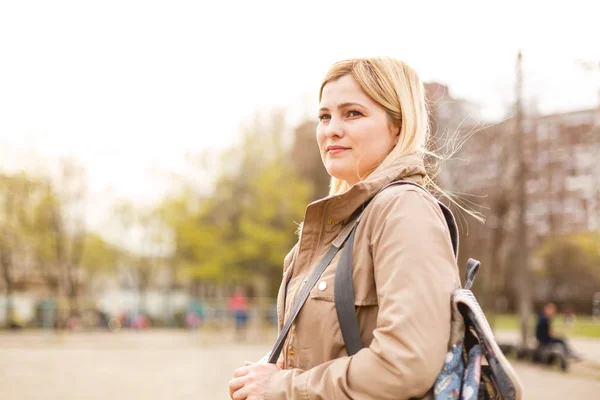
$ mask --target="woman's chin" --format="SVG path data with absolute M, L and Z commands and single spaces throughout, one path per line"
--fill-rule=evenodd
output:
M 348 179 L 352 175 L 348 173 L 346 169 L 340 168 L 326 168 L 327 171 L 330 176 L 336 179 L 344 181 L 348 181 Z
M 329 175 L 339 180 L 342 180 L 348 182 L 357 181 L 358 163 L 353 157 L 348 157 L 334 159 L 326 159 L 325 167 Z
M 337 178 L 341 175 L 343 175 L 343 169 L 339 168 L 340 167 L 336 165 L 326 164 L 325 167 L 326 170 L 329 175 L 335 178 L 339 179 L 341 178 Z

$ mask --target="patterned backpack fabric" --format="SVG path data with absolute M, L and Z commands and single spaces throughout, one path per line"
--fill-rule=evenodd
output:
M 469 258 L 467 266 L 467 278 L 464 288 L 455 290 L 452 297 L 452 349 L 448 352 L 445 363 L 434 385 L 435 400 L 473 399 L 504 399 L 517 400 L 522 398 L 522 387 L 514 371 L 497 344 L 492 331 L 482 310 L 470 289 L 480 265 L 478 261 Z
M 433 395 L 436 400 L 453 400 L 457 399 L 472 400 L 497 399 L 516 400 L 522 399 L 522 387 L 513 369 L 496 342 L 492 331 L 479 304 L 470 290 L 480 266 L 478 261 L 469 258 L 467 265 L 467 274 L 464 287 L 456 289 L 452 296 L 451 347 L 447 354 L 445 363 L 436 380 L 433 390 Z M 340 261 L 336 271 L 334 283 L 334 299 L 340 327 L 348 354 L 354 356 L 363 346 L 354 304 L 354 293 L 352 281 L 352 252 L 354 235 L 358 222 L 354 227 L 341 251 Z M 432 196 L 439 205 L 448 225 L 455 254 L 458 255 L 458 233 L 453 215 L 448 208 Z M 387 186 L 409 184 L 419 188 L 431 196 L 428 191 L 419 185 L 408 181 L 396 181 Z

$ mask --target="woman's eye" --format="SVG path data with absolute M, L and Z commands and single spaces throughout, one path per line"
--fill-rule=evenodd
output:
M 351 117 L 355 117 L 364 115 L 360 112 L 355 110 L 352 110 L 348 112 L 348 116 Z
M 324 120 L 329 120 L 331 118 L 329 114 L 323 114 L 319 115 L 319 120 L 323 121 Z

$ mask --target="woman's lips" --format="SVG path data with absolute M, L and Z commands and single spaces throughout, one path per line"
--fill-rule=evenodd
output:
M 327 148 L 327 153 L 331 155 L 334 155 L 339 154 L 347 150 L 349 150 L 349 148 L 347 148 L 339 146 L 331 146 Z

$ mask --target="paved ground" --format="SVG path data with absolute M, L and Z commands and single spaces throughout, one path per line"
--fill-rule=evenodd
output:
M 212 400 L 227 399 L 227 384 L 233 371 L 246 359 L 256 360 L 269 350 L 269 345 L 274 338 L 270 335 L 251 338 L 252 344 L 235 344 L 228 333 L 220 335 L 205 335 L 181 331 L 154 331 L 141 333 L 131 332 L 109 333 L 82 333 L 48 337 L 39 332 L 29 332 L 21 334 L 0 333 L 0 396 L 3 400 L 40 399 L 78 400 L 83 399 L 171 399 L 175 400 L 200 399 Z M 528 400 L 597 399 L 600 392 L 600 381 L 573 376 L 525 365 L 515 365 L 526 388 Z

